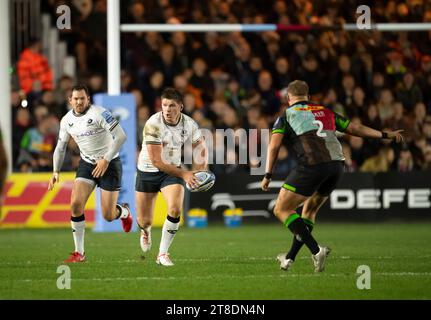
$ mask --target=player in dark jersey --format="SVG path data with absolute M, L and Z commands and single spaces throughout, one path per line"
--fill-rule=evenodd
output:
M 325 260 L 331 249 L 319 245 L 311 234 L 318 210 L 328 198 L 329 194 L 334 190 L 343 172 L 344 158 L 341 145 L 336 136 L 336 131 L 342 132 L 359 137 L 381 139 L 393 139 L 400 143 L 403 139 L 401 134 L 402 130 L 383 132 L 378 131 L 360 124 L 353 123 L 323 106 L 309 102 L 308 84 L 303 81 L 296 80 L 290 83 L 287 89 L 287 98 L 289 105 L 282 116 L 278 118 L 274 126 L 267 154 L 266 173 L 262 181 L 262 189 L 267 192 L 271 180 L 273 168 L 284 136 L 289 139 L 298 157 L 298 165 L 288 176 L 280 192 L 273 212 L 277 217 L 294 235 L 292 246 L 288 253 L 279 254 L 277 259 L 280 263 L 280 268 L 287 271 L 293 263 L 298 252 L 304 244 L 310 249 L 316 273 L 324 270 Z M 303 204 L 302 217 L 296 213 L 296 209 Z

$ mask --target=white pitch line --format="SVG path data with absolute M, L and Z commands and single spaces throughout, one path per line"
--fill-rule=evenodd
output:
M 198 262 L 210 262 L 214 261 L 221 262 L 253 261 L 269 261 L 276 260 L 276 256 L 272 257 L 247 257 L 235 258 L 231 257 L 217 258 L 178 258 L 174 261 L 183 262 L 189 262 L 193 263 Z M 413 256 L 383 256 L 369 257 L 360 256 L 356 257 L 348 256 L 339 256 L 331 255 L 329 259 L 334 260 L 340 259 L 343 260 L 348 260 L 352 259 L 357 260 L 371 260 L 375 259 L 380 260 L 397 259 L 427 259 L 431 258 L 431 255 Z M 115 261 L 99 260 L 87 260 L 89 264 L 108 264 L 116 263 L 120 264 L 135 263 L 141 263 L 146 260 L 152 260 L 156 258 L 148 255 L 145 260 L 133 259 L 119 260 Z M 17 266 L 40 265 L 51 265 L 54 261 L 42 262 L 27 261 L 19 262 L 11 262 L 1 261 L 0 266 L 7 266 L 12 265 Z M 310 259 L 310 256 L 301 256 L 296 259 L 299 260 Z M 58 264 L 62 264 L 62 262 L 58 260 Z
M 193 280 L 216 280 L 221 278 L 224 279 L 247 279 L 270 278 L 290 278 L 313 277 L 317 277 L 320 275 L 332 277 L 356 277 L 357 275 L 353 273 L 350 274 L 346 273 L 328 273 L 316 274 L 312 273 L 300 274 L 291 273 L 287 274 L 274 275 L 273 274 L 267 275 L 222 275 L 200 276 L 193 276 Z M 169 281 L 176 280 L 190 280 L 190 277 L 175 277 L 170 276 L 166 277 L 128 277 L 106 278 L 73 279 L 70 280 L 77 282 L 96 281 L 154 281 L 165 280 Z M 387 276 L 396 277 L 413 276 L 415 277 L 420 276 L 431 277 L 431 272 L 383 272 L 381 273 L 373 273 L 373 275 Z M 25 282 L 55 281 L 55 279 L 18 279 L 12 281 Z

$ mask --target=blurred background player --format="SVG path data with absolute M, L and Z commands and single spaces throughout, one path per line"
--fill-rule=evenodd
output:
M 71 198 L 71 209 L 72 213 L 71 224 L 75 246 L 75 250 L 65 262 L 85 262 L 84 242 L 85 226 L 85 217 L 84 212 L 85 204 L 97 184 L 101 189 L 101 199 L 102 213 L 105 220 L 112 221 L 121 218 L 124 232 L 130 232 L 133 222 L 128 204 L 117 205 L 118 195 L 121 187 L 122 165 L 119 156 L 119 150 L 127 138 L 118 121 L 106 109 L 91 104 L 88 89 L 84 86 L 74 86 L 69 101 L 72 108 L 61 120 L 58 141 L 54 154 L 53 163 L 53 175 L 50 180 L 48 189 L 52 190 L 55 183 L 59 181 L 59 173 L 63 163 L 66 150 L 70 137 L 74 139 L 79 148 L 81 157 L 73 187 Z
M 3 202 L 3 195 L 6 178 L 8 169 L 8 163 L 5 148 L 3 142 L 2 133 L 0 128 L 0 218 L 2 213 L 1 209 Z
M 142 149 L 139 156 L 136 183 L 136 203 L 138 224 L 141 229 L 140 245 L 144 253 L 151 249 L 151 227 L 153 219 L 153 211 L 158 192 L 161 191 L 167 203 L 168 209 L 167 217 L 163 226 L 159 251 L 156 262 L 160 265 L 167 266 L 173 266 L 168 251 L 180 224 L 180 219 L 184 198 L 184 182 L 195 188 L 199 182 L 191 171 L 181 169 L 181 163 L 182 149 L 186 142 L 191 140 L 194 154 L 200 155 L 200 162 L 193 157 L 194 170 L 207 170 L 207 152 L 204 140 L 198 126 L 194 120 L 181 112 L 184 107 L 182 94 L 177 90 L 172 88 L 166 88 L 161 95 L 161 101 L 162 111 L 155 114 L 146 122 L 143 132 L 143 138 Z
M 304 243 L 311 251 L 316 273 L 324 270 L 326 258 L 331 249 L 319 245 L 311 234 L 314 225 L 317 212 L 327 199 L 330 193 L 334 190 L 342 175 L 345 159 L 342 151 L 342 147 L 336 136 L 336 131 L 342 132 L 359 137 L 381 139 L 392 139 L 400 143 L 403 139 L 401 134 L 402 130 L 381 132 L 357 123 L 352 122 L 327 108 L 321 105 L 310 102 L 309 90 L 307 82 L 297 80 L 290 83 L 287 89 L 287 101 L 289 106 L 282 116 L 278 118 L 274 126 L 270 143 L 268 147 L 266 173 L 261 184 L 264 191 L 268 190 L 276 160 L 285 134 L 298 156 L 298 165 L 288 176 L 278 196 L 274 211 L 275 216 L 294 234 L 292 246 L 288 253 L 277 256 L 281 269 L 288 270 Z M 302 204 L 304 204 L 301 217 L 295 210 Z

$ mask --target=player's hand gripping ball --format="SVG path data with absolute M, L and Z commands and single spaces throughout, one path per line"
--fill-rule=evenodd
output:
M 195 177 L 199 180 L 199 185 L 195 188 L 191 188 L 188 183 L 186 185 L 187 189 L 191 192 L 203 192 L 207 191 L 211 188 L 212 188 L 215 182 L 215 176 L 212 172 L 208 171 L 199 171 L 194 173 Z

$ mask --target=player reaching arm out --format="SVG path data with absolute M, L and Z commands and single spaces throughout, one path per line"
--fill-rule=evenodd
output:
M 275 123 L 272 132 L 271 140 L 268 146 L 266 172 L 261 184 L 263 190 L 268 191 L 275 162 L 284 136 L 286 136 L 297 156 L 298 164 L 288 175 L 278 195 L 274 209 L 274 214 L 294 235 L 291 248 L 287 253 L 282 253 L 277 256 L 281 269 L 287 270 L 292 266 L 296 256 L 303 245 L 307 246 L 311 253 L 316 273 L 324 270 L 326 258 L 331 250 L 325 246 L 320 246 L 311 233 L 315 226 L 317 212 L 329 197 L 331 193 L 336 187 L 343 173 L 344 163 L 345 158 L 343 154 L 341 145 L 337 138 L 336 131 L 365 138 L 390 139 L 400 142 L 404 139 L 401 134 L 402 130 L 381 132 L 357 123 L 353 123 L 322 105 L 310 102 L 309 88 L 306 82 L 299 80 L 294 80 L 287 88 L 286 99 L 289 105 Z M 300 216 L 296 211 L 301 204 L 303 208 Z
M 379 131 L 361 124 L 352 122 L 349 121 L 344 131 L 347 134 L 364 138 L 386 139 L 395 140 L 398 144 L 404 140 L 401 133 L 405 130 L 385 131 Z M 266 173 L 263 179 L 261 185 L 263 191 L 268 191 L 269 186 L 272 176 L 273 168 L 275 164 L 282 142 L 284 134 L 276 132 L 273 132 L 268 148 L 267 152 Z
M 347 134 L 364 138 L 387 139 L 395 140 L 398 144 L 404 140 L 401 133 L 405 130 L 386 131 L 382 132 L 371 128 L 361 124 L 357 123 L 350 122 L 345 131 Z

